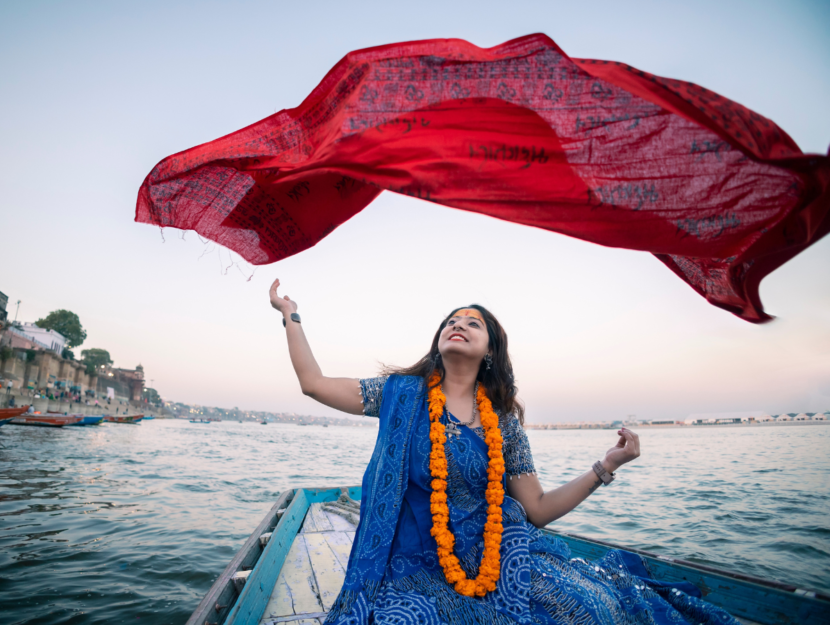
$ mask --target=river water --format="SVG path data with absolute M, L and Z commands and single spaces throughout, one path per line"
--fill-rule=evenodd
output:
M 95 427 L 54 429 L 7 426 L 0 429 L 0 562 L 0 616 L 3 624 L 42 623 L 183 623 L 282 490 L 297 486 L 333 486 L 359 484 L 377 433 L 376 427 L 347 428 L 225 422 L 208 424 L 155 420 L 136 426 L 107 424 Z M 830 593 L 830 426 L 811 425 L 798 427 L 686 428 L 641 431 L 642 457 L 620 470 L 614 484 L 597 492 L 578 509 L 551 527 Z M 550 489 L 588 469 L 616 440 L 609 431 L 532 431 L 528 434 L 542 485 Z

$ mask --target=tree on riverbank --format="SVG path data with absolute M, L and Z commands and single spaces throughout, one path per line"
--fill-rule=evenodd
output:
M 58 332 L 67 339 L 67 345 L 71 348 L 77 347 L 81 345 L 87 337 L 87 333 L 83 328 L 77 314 L 67 310 L 61 309 L 50 312 L 45 318 L 37 320 L 35 323 L 38 327 Z
M 87 373 L 92 373 L 103 366 L 114 364 L 108 351 L 100 348 L 93 348 L 81 351 L 81 361 L 86 365 Z

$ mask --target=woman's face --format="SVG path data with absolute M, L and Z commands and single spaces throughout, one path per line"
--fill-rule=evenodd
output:
M 460 356 L 478 361 L 482 360 L 489 350 L 489 337 L 485 323 L 480 318 L 473 316 L 454 316 L 449 320 L 439 336 L 438 349 L 443 358 Z

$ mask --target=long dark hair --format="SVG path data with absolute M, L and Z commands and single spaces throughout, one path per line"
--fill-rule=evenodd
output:
M 462 308 L 473 308 L 481 312 L 484 318 L 489 338 L 489 347 L 492 352 L 492 366 L 488 370 L 483 360 L 476 378 L 485 388 L 494 409 L 506 415 L 513 413 L 524 425 L 524 407 L 518 398 L 512 364 L 509 356 L 507 334 L 494 315 L 482 306 L 475 304 L 454 309 L 441 323 L 434 337 L 429 352 L 411 367 L 398 367 L 384 366 L 383 373 L 387 375 L 395 374 L 400 375 L 418 376 L 428 380 L 436 370 L 440 375 L 440 382 L 444 379 L 445 371 L 438 347 L 440 334 L 452 317 Z

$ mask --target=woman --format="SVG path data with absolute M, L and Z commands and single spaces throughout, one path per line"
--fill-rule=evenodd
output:
M 329 378 L 323 375 L 304 336 L 295 301 L 278 295 L 279 280 L 274 280 L 270 292 L 271 305 L 283 315 L 290 356 L 303 393 L 328 406 L 352 414 L 380 418 L 378 442 L 362 482 L 361 518 L 355 537 L 344 585 L 325 623 L 483 623 L 505 625 L 520 623 L 738 623 L 725 612 L 700 600 L 698 590 L 690 584 L 665 584 L 651 580 L 642 560 L 633 554 L 614 550 L 595 563 L 570 558 L 565 543 L 537 530 L 572 510 L 601 486 L 612 481 L 618 468 L 640 456 L 638 435 L 624 428 L 618 431 L 619 441 L 592 468 L 563 486 L 545 493 L 537 478 L 523 424 L 523 409 L 517 399 L 506 334 L 494 316 L 478 304 L 454 310 L 442 321 L 428 353 L 411 368 L 387 370 L 385 376 L 369 379 Z

